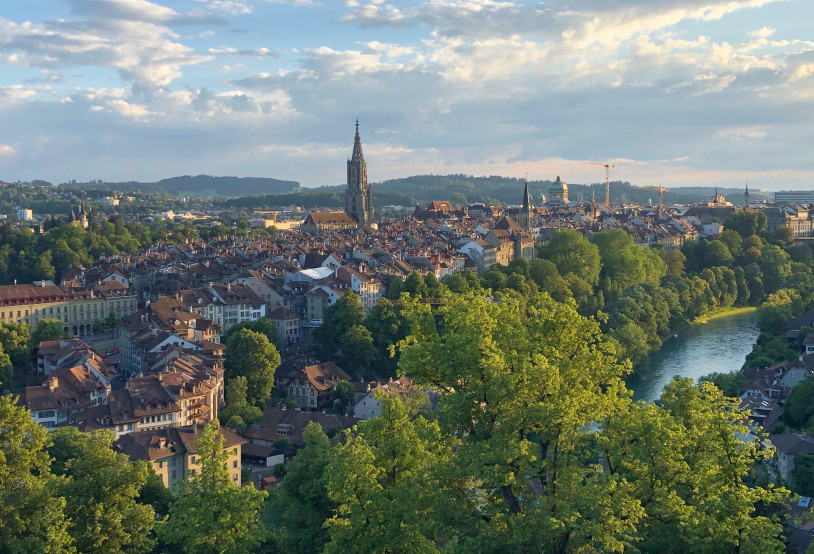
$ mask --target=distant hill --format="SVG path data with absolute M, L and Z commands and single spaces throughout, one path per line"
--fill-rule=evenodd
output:
M 112 183 L 97 181 L 86 183 L 63 183 L 58 186 L 73 189 L 96 190 L 106 190 L 124 192 L 135 191 L 150 192 L 203 197 L 236 197 L 254 195 L 276 194 L 289 193 L 299 188 L 299 183 L 295 181 L 282 180 L 270 178 L 246 177 L 221 177 L 205 175 L 192 176 L 186 175 L 161 180 L 157 182 L 149 183 L 135 181 Z
M 422 175 L 390 180 L 371 184 L 374 194 L 397 193 L 412 197 L 422 204 L 434 200 L 449 200 L 458 205 L 476 203 L 519 204 L 522 199 L 524 179 L 497 176 L 477 177 L 460 174 L 453 175 Z M 716 190 L 735 204 L 743 203 L 743 189 L 705 187 L 673 188 L 664 194 L 664 203 L 688 203 L 701 201 L 715 194 Z M 658 201 L 658 192 L 638 189 L 627 182 L 611 181 L 610 186 L 610 195 L 612 203 L 623 200 L 641 203 Z M 604 201 L 605 193 L 605 183 L 575 184 L 568 183 L 570 200 L 579 200 L 580 194 L 585 202 L 590 199 L 592 191 L 600 203 Z M 541 195 L 547 195 L 552 183 L 549 179 L 540 181 L 529 181 L 529 188 L 534 202 L 540 201 Z M 749 192 L 752 200 L 769 199 L 769 194 L 754 190 Z
M 291 193 L 244 197 L 227 199 L 220 203 L 224 207 L 253 209 L 266 208 L 270 209 L 293 205 L 307 210 L 314 207 L 328 207 L 343 209 L 345 204 L 345 194 L 346 184 L 337 186 L 325 186 L 317 188 L 300 188 Z M 373 184 L 373 203 L 375 208 L 387 205 L 400 205 L 408 207 L 416 206 L 416 199 L 401 192 L 379 191 Z

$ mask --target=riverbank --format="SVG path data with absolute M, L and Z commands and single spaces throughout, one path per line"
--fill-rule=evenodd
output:
M 674 333 L 665 338 L 662 342 L 662 345 L 679 336 L 694 326 L 704 324 L 712 320 L 737 315 L 755 312 L 758 310 L 758 307 L 750 306 L 745 307 L 733 307 L 721 308 L 707 314 L 698 317 L 679 329 L 673 331 Z
M 758 307 L 752 306 L 745 307 L 731 307 L 719 309 L 712 312 L 696 318 L 690 322 L 690 325 L 702 324 L 710 320 L 733 315 L 754 312 L 758 310 Z
M 730 311 L 725 316 L 720 313 L 709 314 L 700 320 L 708 324 L 689 324 L 673 338 L 665 342 L 662 347 L 645 358 L 636 366 L 635 372 L 626 379 L 628 388 L 634 392 L 633 399 L 649 402 L 658 399 L 664 386 L 675 376 L 689 377 L 694 380 L 712 373 L 728 373 L 739 370 L 760 333 L 756 326 L 757 312 L 753 309 L 739 309 Z

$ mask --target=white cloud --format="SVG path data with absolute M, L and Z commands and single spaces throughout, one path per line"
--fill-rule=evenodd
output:
M 153 114 L 144 106 L 135 104 L 132 104 L 120 99 L 110 101 L 107 105 L 112 111 L 129 118 L 136 120 L 142 120 Z
M 0 157 L 8 157 L 12 156 L 16 153 L 15 152 L 14 148 L 10 145 L 6 144 L 0 144 Z
M 74 14 L 83 17 L 77 20 L 58 20 L 37 24 L 27 22 L 19 23 L 0 19 L 0 54 L 16 57 L 16 64 L 48 71 L 57 68 L 101 66 L 114 69 L 138 91 L 144 92 L 167 86 L 180 76 L 182 66 L 204 62 L 208 57 L 195 55 L 193 49 L 178 42 L 178 35 L 164 24 L 182 17 L 176 11 L 144 0 L 69 0 Z
M 252 13 L 251 7 L 247 3 L 228 0 L 196 0 L 196 2 L 203 4 L 210 9 L 227 13 L 233 15 L 244 15 Z
M 720 137 L 729 139 L 734 141 L 738 141 L 746 139 L 761 139 L 767 137 L 767 132 L 759 128 L 751 127 L 741 127 L 739 128 L 725 129 L 717 133 Z
M 212 56 L 242 56 L 262 58 L 274 58 L 279 57 L 279 54 L 264 47 L 255 49 L 239 49 L 231 47 L 224 48 L 208 48 L 208 54 Z

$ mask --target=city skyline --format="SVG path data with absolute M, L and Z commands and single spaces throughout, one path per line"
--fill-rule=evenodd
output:
M 456 173 L 565 180 L 572 183 L 605 181 L 605 169 L 582 161 L 613 162 L 610 178 L 643 185 L 743 187 L 767 190 L 814 188 L 814 125 L 814 45 L 807 27 L 814 17 L 814 6 L 804 0 L 682 0 L 664 3 L 630 0 L 537 3 L 483 0 L 422 2 L 273 0 L 203 0 L 150 2 L 143 0 L 77 0 L 29 2 L 11 0 L 0 11 L 0 121 L 0 179 L 151 181 L 183 174 L 254 176 L 296 180 L 305 186 L 341 185 L 357 116 L 373 182 L 412 175 Z

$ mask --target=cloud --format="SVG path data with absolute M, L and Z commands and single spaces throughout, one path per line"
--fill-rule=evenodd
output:
M 318 4 L 312 0 L 263 0 L 266 2 L 274 4 L 289 4 L 297 6 L 313 6 Z
M 58 20 L 36 24 L 27 22 L 19 23 L 0 19 L 0 54 L 14 57 L 18 65 L 40 69 L 45 72 L 72 67 L 106 67 L 116 70 L 122 78 L 131 83 L 135 92 L 148 93 L 158 88 L 167 86 L 181 75 L 181 67 L 207 61 L 209 57 L 196 55 L 193 49 L 178 42 L 178 35 L 164 24 L 184 18 L 174 10 L 145 0 L 69 0 L 72 14 L 80 16 L 78 20 Z
M 311 2 L 286 2 L 287 25 L 307 20 L 317 32 L 275 33 L 257 21 L 201 1 L 197 13 L 182 13 L 177 2 L 151 13 L 152 2 L 70 0 L 71 19 L 31 23 L 0 21 L 0 64 L 27 78 L 39 71 L 40 82 L 8 81 L 0 91 L 0 127 L 16 129 L 14 166 L 56 182 L 79 177 L 114 179 L 160 178 L 189 171 L 293 178 L 307 185 L 340 184 L 352 143 L 354 117 L 359 116 L 372 181 L 418 173 L 460 172 L 553 178 L 560 172 L 568 182 L 600 182 L 605 173 L 578 160 L 619 160 L 611 178 L 672 186 L 748 176 L 750 183 L 782 174 L 788 179 L 812 178 L 810 157 L 801 155 L 801 146 L 814 143 L 814 45 L 795 38 L 785 21 L 761 17 L 768 0 L 584 0 L 576 3 L 470 0 L 324 2 L 318 11 L 290 9 Z M 213 43 L 211 25 L 181 33 L 179 25 L 197 25 L 214 15 L 245 35 Z M 247 1 L 233 2 L 270 14 L 280 7 Z M 751 24 L 741 24 L 728 14 L 752 8 Z M 224 73 L 238 68 L 240 78 L 224 80 Z
M 212 56 L 243 56 L 261 58 L 275 58 L 279 57 L 279 53 L 266 49 L 268 48 L 248 49 L 240 49 L 228 47 L 226 48 L 208 48 L 208 54 Z
M 247 3 L 228 0 L 196 0 L 196 2 L 203 4 L 210 9 L 227 13 L 233 15 L 244 15 L 252 13 L 252 9 Z
M 0 144 L 0 158 L 14 156 L 15 152 L 14 148 L 10 145 L 6 144 Z
M 724 130 L 717 133 L 720 137 L 729 139 L 734 141 L 738 141 L 746 139 L 761 139 L 767 137 L 767 133 L 763 130 L 759 128 L 752 128 L 746 127 L 744 128 L 733 128 Z

